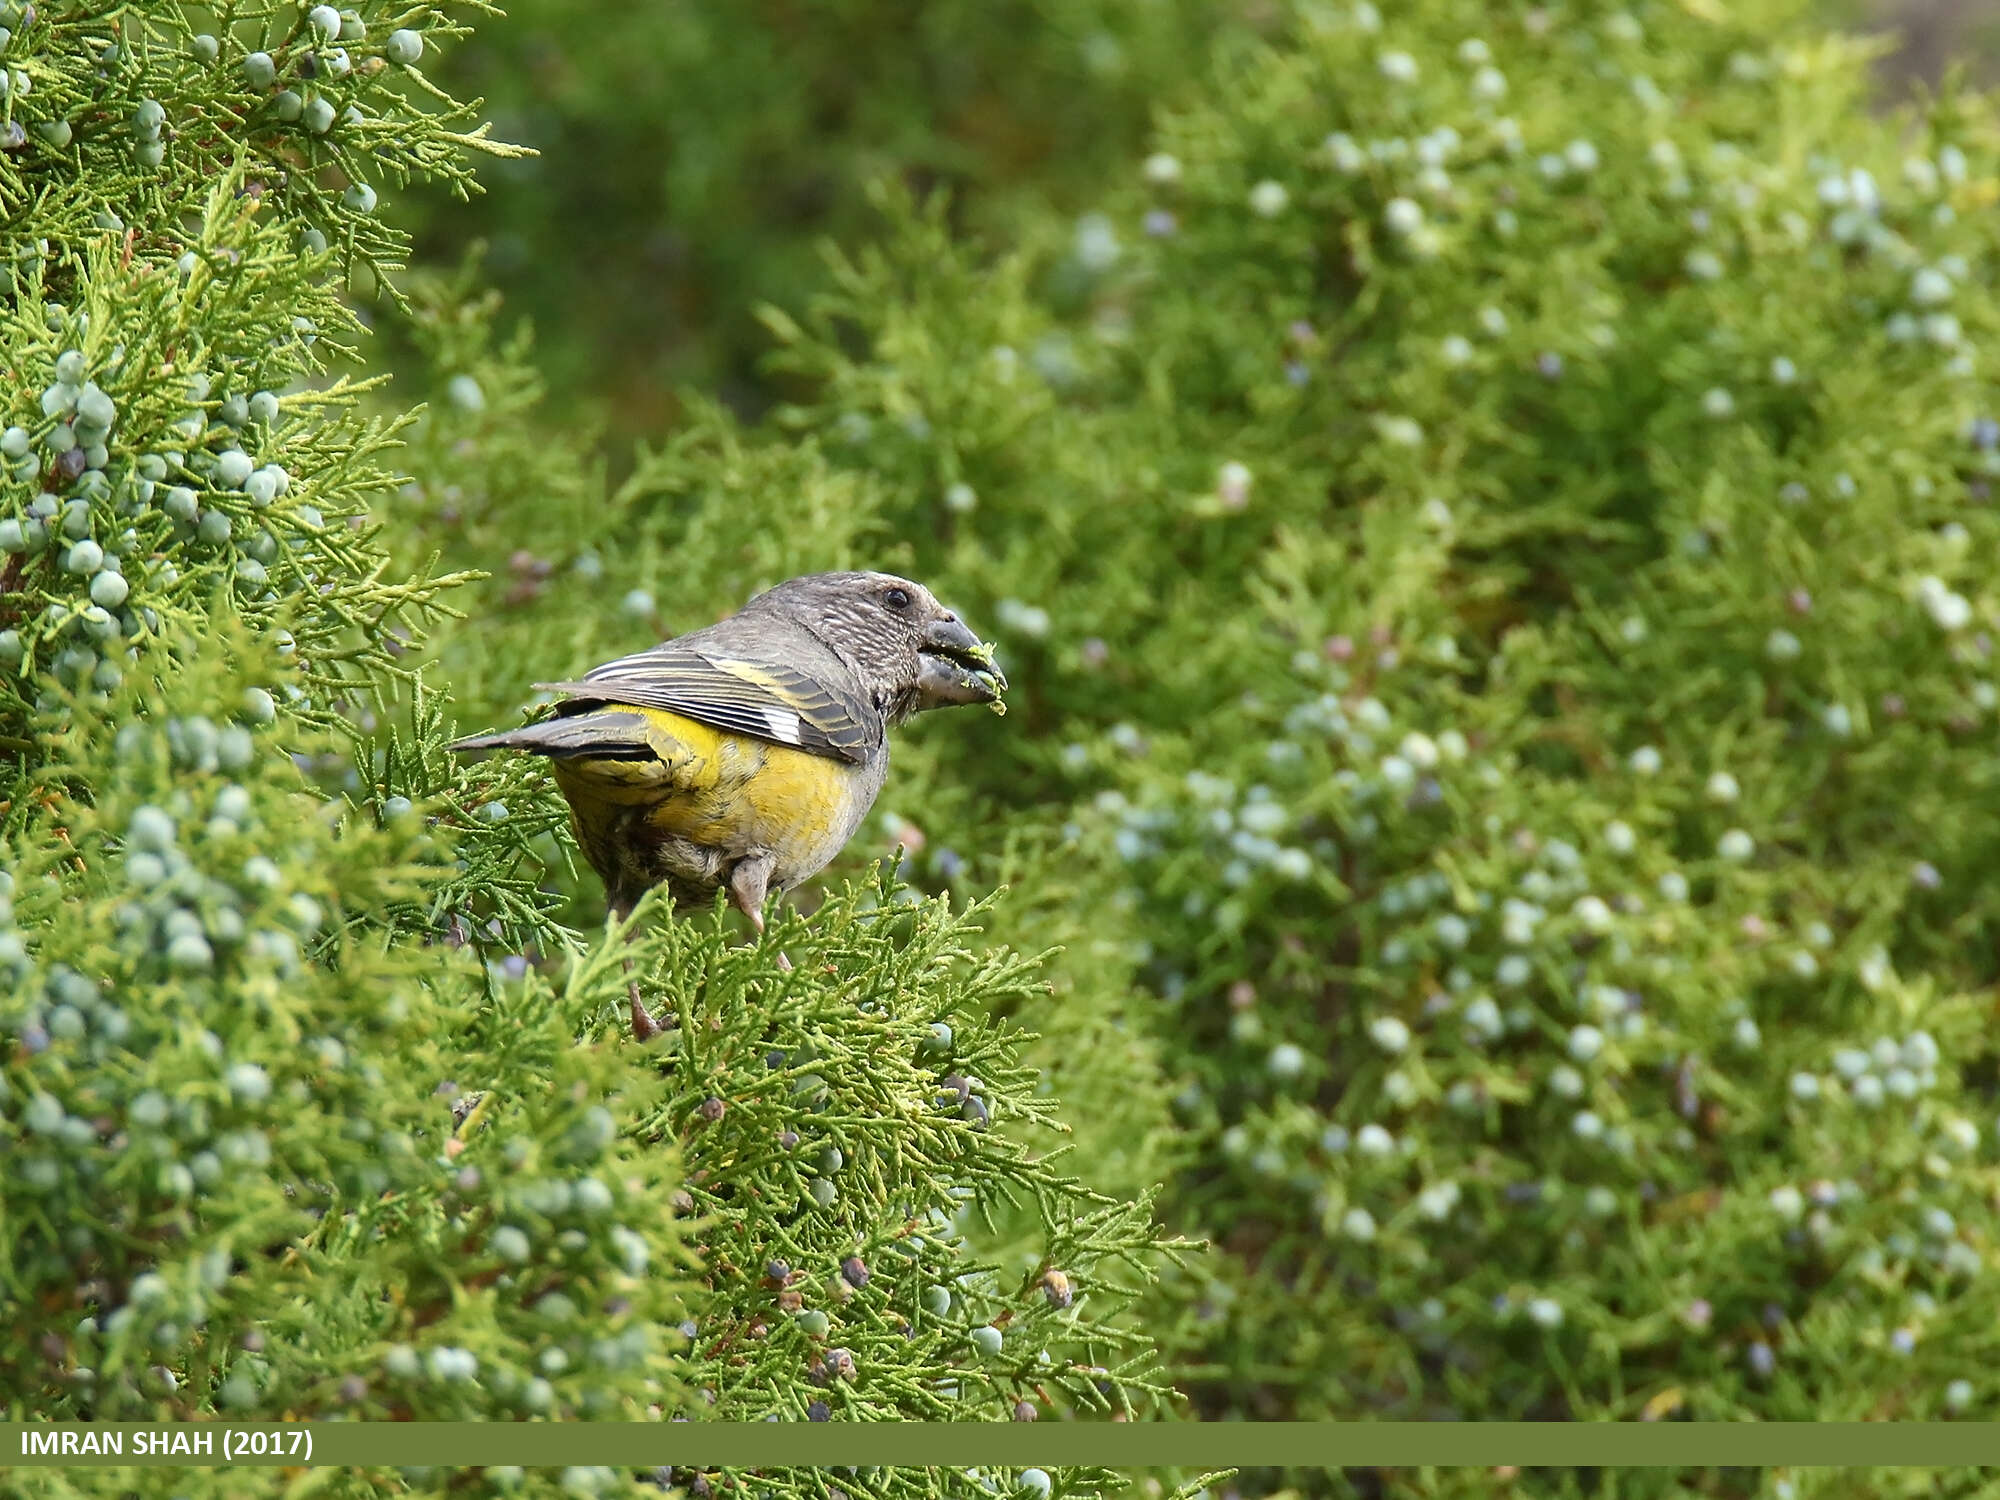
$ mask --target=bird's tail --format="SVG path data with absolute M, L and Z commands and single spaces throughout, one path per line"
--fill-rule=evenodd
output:
M 635 713 L 611 711 L 562 716 L 508 730 L 470 737 L 453 742 L 448 748 L 457 753 L 475 753 L 499 749 L 511 749 L 555 757 L 586 755 L 594 757 L 650 755 L 644 718 Z

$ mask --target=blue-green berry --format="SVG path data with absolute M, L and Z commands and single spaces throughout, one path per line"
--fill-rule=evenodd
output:
M 166 955 L 169 966 L 180 972 L 198 972 L 211 968 L 213 961 L 213 951 L 205 937 L 197 933 L 181 933 L 169 942 Z
M 272 105 L 274 113 L 280 121 L 288 123 L 300 120 L 304 109 L 304 100 L 295 90 L 285 89 L 273 96 Z
M 514 1264 L 526 1263 L 532 1252 L 532 1246 L 528 1235 L 518 1228 L 510 1225 L 503 1225 L 495 1230 L 489 1240 L 489 1245 L 496 1257 Z
M 79 575 L 89 575 L 97 573 L 103 566 L 104 556 L 101 546 L 88 538 L 73 543 L 64 559 L 64 570 Z
M 86 647 L 70 647 L 58 654 L 54 666 L 57 675 L 66 682 L 77 682 L 87 673 L 94 670 L 97 660 L 96 654 Z
M 323 97 L 315 97 L 305 105 L 302 118 L 308 129 L 315 134 L 326 134 L 333 126 L 336 116 L 334 106 Z
M 339 12 L 332 6 L 323 4 L 314 7 L 309 13 L 307 18 L 309 25 L 319 32 L 326 41 L 338 40 L 342 27 L 342 19 Z
M 383 1359 L 384 1370 L 392 1376 L 403 1379 L 416 1379 L 421 1373 L 421 1363 L 415 1351 L 407 1345 L 399 1344 L 389 1348 Z
M 247 80 L 253 87 L 262 88 L 270 86 L 276 79 L 276 63 L 269 53 L 259 51 L 250 53 L 244 59 L 242 65 Z
M 79 394 L 77 402 L 77 417 L 79 423 L 87 423 L 99 429 L 109 429 L 116 420 L 116 406 L 112 399 L 93 382 L 86 382 Z
M 217 38 L 211 34 L 202 33 L 193 37 L 190 44 L 190 52 L 199 62 L 208 63 L 215 61 L 219 57 L 220 44 Z
M 23 522 L 15 517 L 0 521 L 0 552 L 11 554 L 19 554 L 27 551 L 27 540 Z
M 129 595 L 129 585 L 120 573 L 107 570 L 97 573 L 91 583 L 89 593 L 94 603 L 108 610 L 117 608 L 125 602 Z
M 73 129 L 67 119 L 57 119 L 39 124 L 35 127 L 36 131 L 49 145 L 59 150 L 66 149 L 73 141 Z
M 218 484 L 230 489 L 240 489 L 253 471 L 253 463 L 249 456 L 240 449 L 231 448 L 224 451 L 216 458 L 215 479 Z
M 32 451 L 32 438 L 26 429 L 17 426 L 9 426 L 4 433 L 0 433 L 0 453 L 11 459 L 18 459 L 26 456 Z
M 268 470 L 258 470 L 249 475 L 242 487 L 251 504 L 260 509 L 269 506 L 277 494 L 277 480 Z
M 997 1328 L 988 1325 L 973 1329 L 969 1335 L 970 1340 L 979 1353 L 989 1358 L 998 1356 L 1002 1350 L 1004 1341 L 1001 1331 Z
M 213 546 L 219 546 L 229 541 L 233 528 L 229 516 L 218 510 L 210 510 L 202 515 L 197 525 L 197 536 L 204 543 Z
M 251 418 L 261 424 L 268 426 L 276 422 L 280 413 L 280 404 L 277 397 L 269 390 L 255 392 L 247 402 L 248 413 Z
M 424 48 L 424 38 L 417 32 L 407 29 L 397 29 L 390 34 L 385 44 L 385 54 L 391 62 L 405 66 L 413 65 L 421 58 Z
M 217 742 L 217 757 L 219 766 L 228 770 L 240 770 L 248 766 L 254 757 L 254 744 L 248 732 L 239 726 L 229 725 L 220 732 Z
M 160 853 L 168 852 L 174 845 L 176 829 L 173 819 L 159 807 L 148 804 L 135 809 L 128 820 L 126 830 L 126 841 L 129 848 Z
M 343 194 L 343 202 L 350 208 L 362 213 L 372 212 L 377 203 L 377 195 L 374 189 L 366 183 L 357 182 L 350 185 Z
M 194 521 L 198 512 L 198 497 L 192 489 L 184 486 L 172 486 L 166 492 L 162 506 L 171 515 L 185 521 Z

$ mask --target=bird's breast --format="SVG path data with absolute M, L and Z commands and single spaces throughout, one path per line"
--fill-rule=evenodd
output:
M 637 811 L 647 833 L 662 843 L 681 841 L 720 853 L 727 862 L 766 850 L 775 857 L 772 885 L 786 889 L 816 874 L 837 855 L 872 805 L 886 770 L 886 748 L 859 765 L 727 732 L 660 709 L 630 709 L 646 718 L 654 758 L 557 761 L 558 780 L 583 824 L 586 804 L 609 804 Z

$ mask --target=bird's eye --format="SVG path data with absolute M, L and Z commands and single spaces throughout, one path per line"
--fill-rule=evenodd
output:
M 911 596 L 905 589 L 892 587 L 884 592 L 882 596 L 884 603 L 890 608 L 896 610 L 908 609 L 912 602 Z

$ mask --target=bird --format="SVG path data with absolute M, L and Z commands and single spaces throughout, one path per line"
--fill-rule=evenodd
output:
M 952 705 L 986 704 L 1004 714 L 1007 683 L 990 647 L 922 585 L 887 572 L 844 571 L 807 574 L 770 587 L 718 622 L 595 667 L 578 680 L 535 684 L 562 696 L 550 718 L 455 741 L 449 748 L 463 754 L 509 749 L 544 756 L 570 809 L 578 846 L 604 884 L 608 906 L 622 923 L 648 889 L 664 884 L 676 907 L 705 905 L 719 888 L 761 936 L 767 897 L 793 889 L 825 868 L 847 843 L 882 791 L 889 764 L 888 730 L 919 712 Z M 634 979 L 628 985 L 634 1034 L 642 1041 L 660 1032 Z

